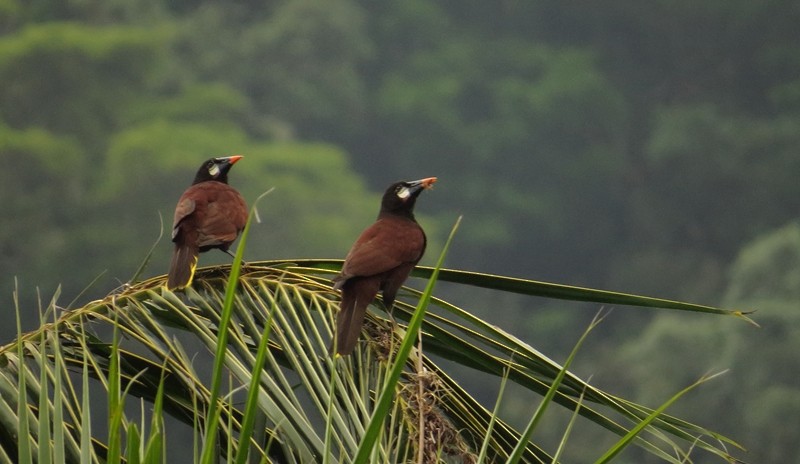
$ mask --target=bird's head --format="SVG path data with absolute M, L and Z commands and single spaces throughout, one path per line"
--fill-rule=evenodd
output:
M 193 184 L 208 181 L 217 181 L 227 183 L 227 174 L 231 167 L 243 157 L 235 154 L 236 156 L 212 158 L 204 162 L 197 173 Z
M 437 180 L 436 176 L 413 181 L 402 181 L 394 183 L 388 187 L 383 196 L 381 207 L 381 212 L 389 212 L 397 214 L 411 214 L 417 198 L 423 190 L 432 188 L 433 185 Z

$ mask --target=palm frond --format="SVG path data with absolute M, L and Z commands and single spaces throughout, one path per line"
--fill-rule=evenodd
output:
M 246 264 L 239 278 L 222 362 L 233 383 L 216 398 L 221 416 L 217 427 L 223 455 L 243 447 L 273 462 L 350 462 L 357 453 L 381 391 L 385 389 L 389 362 L 405 331 L 405 325 L 391 322 L 377 303 L 368 315 L 365 331 L 369 334 L 350 357 L 334 360 L 329 353 L 339 299 L 329 278 L 342 261 L 316 260 L 281 260 Z M 198 269 L 195 286 L 179 294 L 164 289 L 164 276 L 143 281 L 77 309 L 61 313 L 55 323 L 47 324 L 0 349 L 0 424 L 5 429 L 19 423 L 17 404 L 24 401 L 32 418 L 42 417 L 38 400 L 26 399 L 16 389 L 23 374 L 31 398 L 38 394 L 29 387 L 46 377 L 63 408 L 63 422 L 54 424 L 67 444 L 66 462 L 74 462 L 81 445 L 85 386 L 69 373 L 85 370 L 104 389 L 115 351 L 118 355 L 119 388 L 131 395 L 159 404 L 165 413 L 196 429 L 211 408 L 211 363 L 218 346 L 221 310 L 224 306 L 228 265 Z M 485 443 L 487 462 L 508 459 L 522 435 L 483 406 L 434 361 L 436 357 L 456 362 L 500 383 L 502 377 L 544 397 L 563 367 L 518 338 L 454 305 L 435 298 L 430 301 L 442 311 L 426 314 L 422 327 L 422 352 L 413 349 L 399 382 L 394 385 L 396 400 L 372 453 L 373 461 L 394 462 L 417 455 L 418 436 L 436 437 L 437 454 L 473 462 Z M 683 462 L 674 449 L 702 448 L 724 460 L 732 460 L 725 447 L 737 443 L 712 431 L 604 392 L 567 371 L 553 396 L 553 401 L 623 438 L 645 420 L 649 422 L 633 442 L 669 462 Z M 533 294 L 550 287 L 538 282 L 442 269 L 439 279 L 462 284 Z M 546 296 L 607 303 L 612 295 L 616 304 L 658 306 L 662 300 L 592 290 L 567 288 Z M 552 462 L 550 454 L 532 441 L 521 448 L 523 462 Z M 744 313 L 667 301 L 662 307 L 744 317 Z M 395 304 L 394 316 L 401 321 L 409 320 L 415 307 L 413 299 Z M 19 451 L 18 442 L 0 433 L 0 453 L 14 458 Z M 256 428 L 242 405 L 256 403 L 263 420 Z M 102 457 L 107 449 L 96 440 L 92 442 L 95 454 Z M 120 344 L 114 349 L 113 330 L 119 330 Z M 53 410 L 56 402 L 40 403 Z M 416 272 L 423 277 L 428 271 L 424 267 Z M 163 442 L 169 444 L 169 434 L 164 431 Z M 420 295 L 408 287 L 406 295 Z M 27 433 L 35 443 L 38 433 Z

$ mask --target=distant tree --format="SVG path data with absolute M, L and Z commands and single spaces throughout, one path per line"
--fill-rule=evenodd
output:
M 375 150 L 374 171 L 387 166 L 394 172 L 425 171 L 443 176 L 442 189 L 446 205 L 454 205 L 483 226 L 464 238 L 472 245 L 461 260 L 540 276 L 591 275 L 591 263 L 601 263 L 606 257 L 594 254 L 611 243 L 619 225 L 618 199 L 624 174 L 626 117 L 624 101 L 597 68 L 593 54 L 580 50 L 551 48 L 514 40 L 482 40 L 460 37 L 412 55 L 398 71 L 388 73 L 379 93 L 380 112 L 372 131 L 383 134 L 380 146 L 361 147 L 360 151 Z M 569 250 L 560 249 L 557 257 L 551 254 L 552 246 L 570 237 L 574 246 Z
M 252 103 L 254 119 L 249 128 L 257 134 L 286 139 L 298 137 L 309 139 L 337 141 L 355 132 L 363 121 L 366 106 L 364 84 L 358 68 L 371 51 L 370 41 L 364 34 L 364 14 L 360 7 L 350 0 L 319 2 L 304 0 L 291 0 L 264 7 L 238 4 L 234 5 L 208 2 L 181 18 L 175 44 L 177 58 L 191 75 L 201 79 L 227 83 L 247 97 Z
M 125 283 L 132 276 L 159 233 L 159 212 L 166 232 L 146 274 L 163 273 L 169 254 L 169 232 L 175 200 L 190 183 L 199 163 L 207 157 L 238 153 L 247 157 L 232 175 L 232 181 L 250 201 L 273 186 L 277 191 L 263 204 L 264 236 L 256 232 L 249 250 L 260 259 L 313 254 L 341 258 L 354 237 L 375 213 L 376 198 L 367 193 L 365 185 L 353 174 L 345 151 L 324 143 L 273 142 L 265 131 L 251 130 L 259 117 L 250 98 L 224 81 L 207 81 L 173 72 L 173 25 L 149 29 L 123 25 L 90 26 L 76 22 L 47 22 L 26 26 L 0 40 L 0 157 L 3 162 L 1 195 L 13 199 L 7 208 L 15 220 L 0 232 L 4 250 L 0 255 L 0 265 L 10 272 L 0 285 L 3 294 L 12 295 L 14 274 L 20 278 L 22 304 L 34 305 L 38 285 L 46 294 L 62 283 L 66 303 L 101 274 L 101 282 L 83 298 L 97 297 L 97 290 Z M 223 261 L 223 256 L 203 258 L 209 263 Z M 10 337 L 12 326 L 4 328 L 0 337 Z
M 610 372 L 606 374 L 617 383 L 621 382 L 635 387 L 634 398 L 645 403 L 657 402 L 672 390 L 697 374 L 710 369 L 731 369 L 724 386 L 713 392 L 700 390 L 676 407 L 675 412 L 697 420 L 713 416 L 726 424 L 726 433 L 748 437 L 742 441 L 752 462 L 792 462 L 800 452 L 798 443 L 783 432 L 785 421 L 800 414 L 800 389 L 796 380 L 800 374 L 800 362 L 795 354 L 800 350 L 800 314 L 797 310 L 798 293 L 800 289 L 800 225 L 792 223 L 758 238 L 742 250 L 729 272 L 730 280 L 724 301 L 729 308 L 756 308 L 760 330 L 709 320 L 688 322 L 683 316 L 662 314 L 639 336 L 631 340 L 619 361 L 621 365 L 638 366 L 625 372 Z M 682 353 L 694 359 L 691 365 L 675 361 L 683 357 L 675 353 Z
M 665 288 L 645 290 L 663 292 L 669 287 L 678 288 L 689 274 L 695 284 L 682 288 L 693 293 L 682 297 L 709 298 L 719 294 L 724 285 L 724 269 L 734 258 L 741 244 L 756 237 L 761 231 L 776 227 L 793 217 L 800 208 L 793 172 L 800 170 L 800 161 L 795 148 L 800 142 L 800 119 L 789 115 L 775 118 L 763 118 L 725 113 L 721 108 L 708 104 L 664 106 L 654 117 L 653 132 L 644 152 L 640 169 L 641 177 L 628 198 L 630 219 L 628 233 L 632 240 L 625 243 L 629 255 L 611 275 L 619 271 L 627 279 L 646 275 L 646 269 L 662 268 Z
M 59 282 L 70 288 L 65 294 L 72 298 L 109 265 L 97 258 L 101 249 L 94 239 L 103 236 L 102 227 L 114 217 L 92 216 L 95 206 L 95 189 L 103 177 L 102 161 L 108 134 L 125 122 L 126 110 L 148 90 L 148 74 L 157 61 L 162 37 L 151 31 L 128 27 L 93 27 L 72 23 L 53 22 L 27 25 L 0 39 L 0 81 L 0 158 L 3 162 L 1 192 L 3 197 L 11 199 L 6 209 L 13 214 L 13 226 L 4 227 L 1 234 L 8 251 L 0 256 L 0 265 L 9 272 L 1 284 L 3 295 L 10 295 L 14 285 L 13 276 L 21 277 L 23 302 L 30 303 L 35 299 L 34 285 L 41 286 L 45 293 L 52 292 Z M 4 335 L 8 335 L 10 327 L 4 327 Z

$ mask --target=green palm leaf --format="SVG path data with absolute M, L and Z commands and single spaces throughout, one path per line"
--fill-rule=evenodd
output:
M 405 332 L 404 324 L 392 324 L 375 304 L 365 323 L 366 336 L 353 355 L 335 361 L 329 353 L 339 297 L 328 278 L 342 262 L 327 260 L 283 260 L 248 263 L 242 270 L 235 293 L 226 344 L 221 360 L 227 374 L 213 408 L 210 367 L 218 346 L 220 315 L 225 302 L 228 265 L 198 269 L 195 286 L 181 295 L 165 290 L 163 277 L 150 279 L 77 309 L 60 313 L 56 324 L 47 324 L 0 349 L 0 425 L 19 424 L 18 402 L 28 402 L 27 410 L 38 418 L 37 407 L 53 408 L 54 402 L 40 402 L 30 394 L 30 384 L 47 377 L 64 410 L 62 424 L 54 424 L 68 445 L 66 460 L 73 463 L 82 437 L 83 385 L 66 371 L 80 372 L 86 364 L 89 377 L 106 380 L 116 351 L 120 391 L 155 403 L 167 414 L 200 431 L 210 410 L 218 407 L 221 417 L 214 431 L 221 445 L 216 449 L 221 456 L 244 447 L 273 462 L 350 462 L 357 453 L 386 381 L 389 361 Z M 418 433 L 437 433 L 434 447 L 423 439 L 426 455 L 474 459 L 485 443 L 487 462 L 507 459 L 520 441 L 520 433 L 492 414 L 431 358 L 444 358 L 483 373 L 486 381 L 499 383 L 504 374 L 511 381 L 544 397 L 562 367 L 518 338 L 456 306 L 435 298 L 430 302 L 441 310 L 426 314 L 422 324 L 422 351 L 413 349 L 399 382 L 391 385 L 397 399 L 370 454 L 372 461 L 395 462 L 418 456 Z M 700 447 L 728 461 L 727 445 L 738 446 L 735 442 L 703 427 L 672 417 L 599 390 L 567 371 L 553 396 L 553 401 L 623 438 L 646 419 L 648 423 L 632 442 L 669 462 L 681 462 L 674 450 Z M 455 283 L 549 297 L 725 314 L 746 319 L 745 313 L 664 300 L 444 269 L 438 279 Z M 393 315 L 402 322 L 411 319 L 419 292 L 407 287 L 408 301 L 397 303 Z M 533 441 L 520 448 L 523 462 L 552 462 L 551 456 Z M 0 455 L 15 457 L 19 451 L 17 441 L 0 437 Z M 256 405 L 263 420 L 255 428 L 253 412 L 240 409 L 248 403 Z M 29 393 L 26 397 L 15 390 L 23 373 Z M 95 439 L 94 453 L 103 457 L 108 449 Z M 120 345 L 113 347 L 113 326 L 119 331 Z M 426 278 L 431 269 L 418 268 L 415 275 Z M 37 444 L 33 425 L 26 435 Z M 169 446 L 170 435 L 162 430 L 164 446 Z M 263 368 L 254 380 L 252 373 L 263 361 Z M 36 364 L 42 358 L 51 360 L 44 368 Z M 142 431 L 132 426 L 135 439 Z M 60 350 L 58 358 L 53 356 L 53 346 Z

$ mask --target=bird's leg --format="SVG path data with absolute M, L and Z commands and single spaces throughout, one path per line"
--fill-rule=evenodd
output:
M 236 257 L 235 254 L 230 251 L 230 250 L 227 249 L 223 251 L 230 256 L 235 260 Z M 241 260 L 242 267 L 243 266 L 247 266 L 247 262 L 243 260 Z
M 230 256 L 235 260 L 236 257 L 234 253 L 227 249 L 224 249 L 223 251 Z M 244 270 L 246 269 L 248 265 L 246 261 L 242 259 L 241 262 L 241 269 Z
M 390 353 L 394 352 L 395 338 L 395 329 L 399 326 L 392 312 L 394 304 L 387 305 L 381 298 L 381 304 L 384 310 L 388 317 L 389 323 L 388 333 L 387 333 L 389 342 L 388 351 Z
M 392 329 L 397 325 L 398 325 L 397 322 L 393 316 L 392 312 L 394 304 L 388 306 L 382 301 L 383 308 L 389 319 Z

